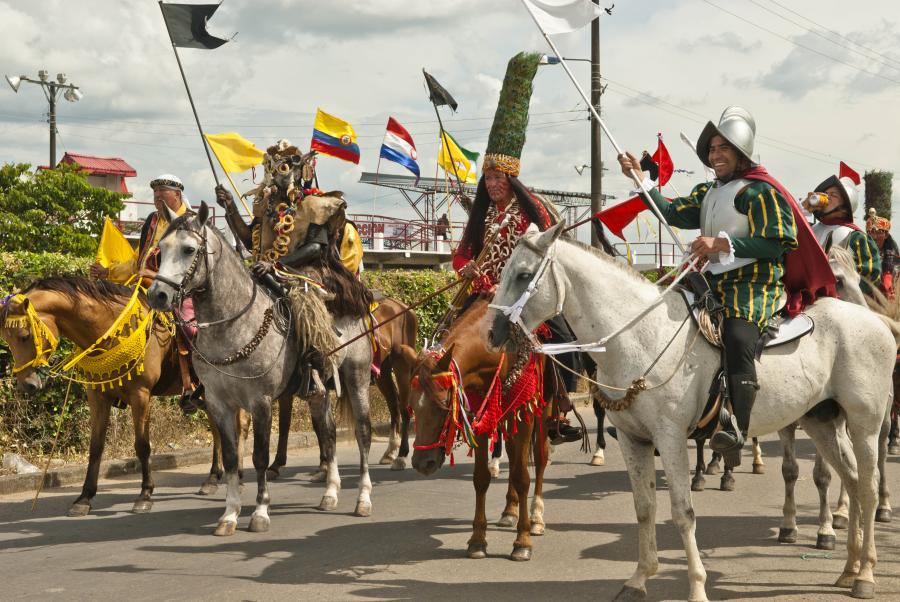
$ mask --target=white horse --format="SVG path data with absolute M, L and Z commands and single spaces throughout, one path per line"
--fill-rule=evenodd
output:
M 695 538 L 696 521 L 691 499 L 686 436 L 702 416 L 710 384 L 720 364 L 719 351 L 697 338 L 695 327 L 678 328 L 688 317 L 686 303 L 676 294 L 659 298 L 659 289 L 631 269 L 583 244 L 559 238 L 563 226 L 556 226 L 542 233 L 530 232 L 521 239 L 504 268 L 494 303 L 496 310 L 489 338 L 494 345 L 506 344 L 512 321 L 529 332 L 558 313 L 564 313 L 580 342 L 599 342 L 625 324 L 642 308 L 650 308 L 642 318 L 604 342 L 606 353 L 591 352 L 598 364 L 597 381 L 623 389 L 631 387 L 629 407 L 607 413 L 619 432 L 619 441 L 631 482 L 639 528 L 639 557 L 637 569 L 621 590 L 616 600 L 641 600 L 646 598 L 646 580 L 658 570 L 655 529 L 656 483 L 653 448 L 659 450 L 669 486 L 673 521 L 680 532 L 687 556 L 691 600 L 706 600 L 706 575 Z M 851 499 L 847 561 L 836 586 L 851 587 L 854 597 L 873 598 L 876 557 L 874 527 L 878 473 L 876 465 L 878 434 L 891 396 L 895 341 L 883 320 L 865 308 L 828 297 L 807 308 L 817 327 L 805 337 L 767 351 L 759 364 L 758 379 L 761 387 L 750 423 L 749 436 L 764 435 L 799 421 L 846 485 Z M 643 390 L 633 384 L 655 360 Z

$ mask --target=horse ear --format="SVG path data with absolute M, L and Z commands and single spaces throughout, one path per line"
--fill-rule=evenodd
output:
M 455 345 L 451 345 L 437 363 L 431 373 L 435 373 L 447 372 L 449 368 L 452 361 L 452 357 L 454 346 Z
M 209 217 L 209 208 L 205 201 L 202 201 L 198 211 L 197 217 L 200 228 L 204 227 Z
M 546 250 L 561 236 L 565 227 L 565 223 L 561 221 L 541 233 L 535 242 L 535 245 L 539 248 Z

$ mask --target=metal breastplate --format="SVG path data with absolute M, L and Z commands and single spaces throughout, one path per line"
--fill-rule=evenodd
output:
M 833 246 L 836 246 L 847 249 L 850 235 L 854 229 L 844 225 L 830 225 L 817 222 L 812 227 L 814 233 L 819 243 L 826 252 Z
M 732 239 L 750 236 L 750 225 L 748 216 L 738 211 L 735 207 L 735 199 L 738 193 L 752 182 L 748 179 L 737 179 L 723 185 L 718 185 L 708 190 L 701 205 L 700 218 L 701 236 L 717 237 L 720 232 L 725 232 Z M 719 274 L 750 265 L 758 260 L 755 258 L 737 258 L 731 263 L 727 265 L 720 265 L 718 255 L 711 255 L 708 270 L 714 274 Z

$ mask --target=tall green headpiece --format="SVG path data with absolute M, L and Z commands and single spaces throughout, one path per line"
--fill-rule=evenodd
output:
M 529 107 L 533 89 L 533 82 L 542 54 L 521 52 L 509 61 L 493 123 L 491 129 L 482 169 L 496 169 L 517 177 L 520 170 L 520 158 L 525 141 Z

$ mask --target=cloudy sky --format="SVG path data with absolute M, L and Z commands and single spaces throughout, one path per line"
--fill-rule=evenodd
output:
M 703 177 L 700 163 L 678 136 L 682 132 L 694 140 L 707 119 L 716 120 L 725 106 L 739 103 L 755 114 L 761 162 L 799 197 L 846 162 L 861 172 L 875 168 L 900 172 L 900 111 L 900 4 L 895 0 L 617 0 L 611 16 L 602 15 L 602 72 L 609 85 L 603 101 L 603 114 L 619 143 L 633 151 L 654 150 L 656 132 L 662 132 L 677 167 L 695 171 L 672 179 L 675 189 L 685 192 Z M 424 175 L 434 175 L 438 128 L 422 82 L 423 66 L 459 100 L 459 112 L 445 115 L 447 127 L 464 146 L 483 153 L 507 59 L 520 50 L 547 50 L 519 0 L 330 0 L 226 0 L 209 25 L 210 32 L 235 40 L 214 51 L 183 49 L 180 54 L 207 132 L 237 131 L 263 148 L 284 136 L 303 147 L 308 145 L 316 106 L 353 123 L 363 155 L 359 167 L 326 156 L 318 162 L 322 187 L 347 190 L 352 211 L 371 211 L 375 190 L 357 183 L 361 171 L 374 171 L 387 116 L 394 116 L 413 133 Z M 83 101 L 58 105 L 59 150 L 125 158 L 139 173 L 128 182 L 137 199 L 149 199 L 148 180 L 166 171 L 183 177 L 191 200 L 210 199 L 213 183 L 157 3 L 152 0 L 34 0 L 0 2 L 0 63 L 4 74 L 36 76 L 38 69 L 64 73 L 84 90 Z M 579 175 L 574 167 L 589 163 L 589 125 L 583 103 L 560 67 L 542 67 L 537 76 L 522 177 L 530 186 L 588 192 L 589 172 Z M 48 159 L 46 101 L 36 86 L 24 84 L 17 93 L 0 88 L 0 160 L 44 164 Z M 588 29 L 557 38 L 564 57 L 589 57 L 590 37 Z M 381 214 L 410 217 L 401 196 L 385 191 L 378 194 L 376 210 Z M 624 199 L 630 184 L 612 169 L 604 179 L 604 191 Z M 583 86 L 590 86 L 587 63 L 571 63 Z M 602 151 L 608 167 L 614 162 L 614 152 L 607 140 Z M 382 162 L 383 171 L 401 174 L 403 168 Z

